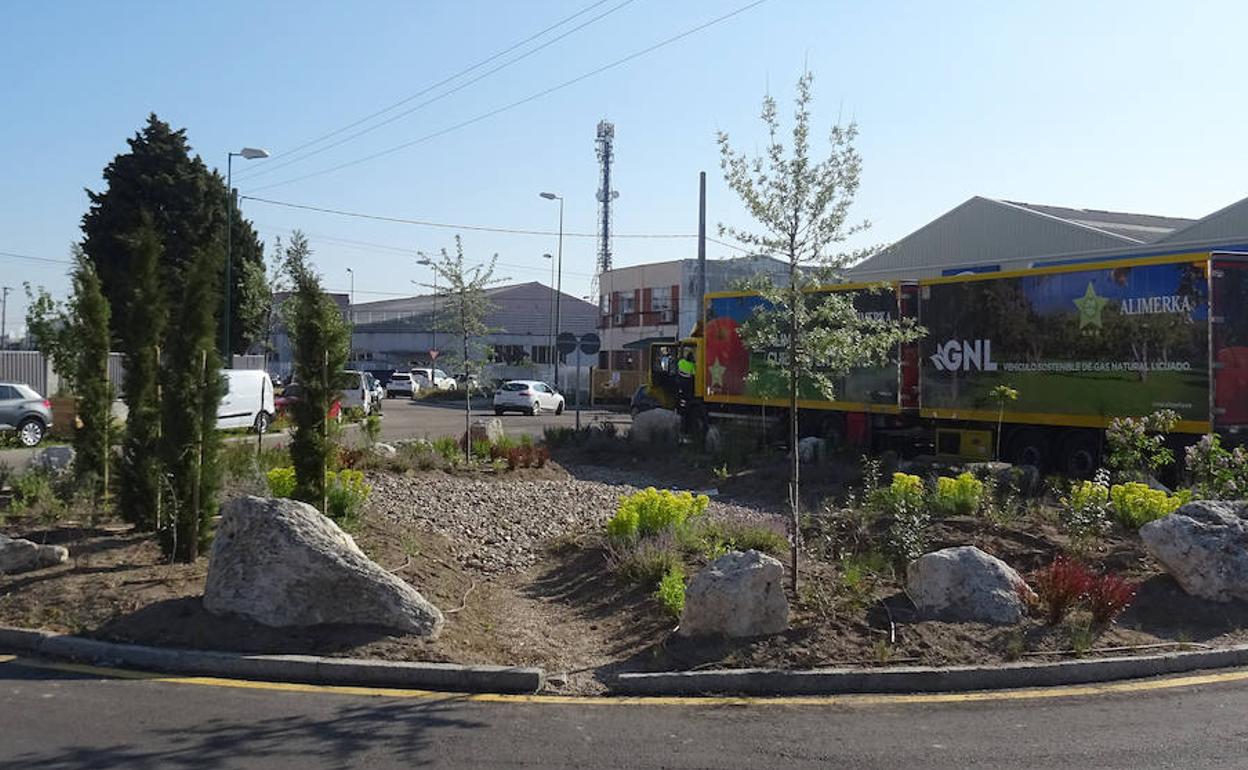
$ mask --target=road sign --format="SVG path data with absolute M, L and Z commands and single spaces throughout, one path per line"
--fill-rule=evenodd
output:
M 597 334 L 592 332 L 581 335 L 580 342 L 580 351 L 586 355 L 593 355 L 599 352 L 600 348 L 600 339 Z
M 572 332 L 561 332 L 556 339 L 556 349 L 562 354 L 568 354 L 573 352 L 577 346 L 577 338 Z
M 439 355 L 440 351 L 436 349 L 431 349 L 427 352 L 429 352 L 429 357 L 431 361 L 435 361 Z

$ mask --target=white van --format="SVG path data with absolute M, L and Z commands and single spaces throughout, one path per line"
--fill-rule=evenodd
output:
M 219 405 L 216 425 L 217 429 L 251 428 L 260 433 L 266 432 L 275 415 L 274 389 L 267 372 L 260 370 L 248 370 L 233 369 L 221 371 L 227 383 L 227 389 Z
M 342 395 L 342 408 L 347 409 L 351 408 L 360 409 L 366 415 L 371 415 L 380 404 L 374 404 L 372 396 L 373 392 L 365 373 L 358 370 L 347 370 L 339 374 L 339 385 Z

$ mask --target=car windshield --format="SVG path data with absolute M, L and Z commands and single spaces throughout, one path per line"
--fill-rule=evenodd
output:
M 508 382 L 502 386 L 502 390 L 507 391 L 512 391 L 516 392 L 530 389 L 528 383 L 522 382 Z
M 392 381 L 406 381 L 410 380 L 411 376 L 410 374 L 402 373 L 397 373 L 392 376 Z

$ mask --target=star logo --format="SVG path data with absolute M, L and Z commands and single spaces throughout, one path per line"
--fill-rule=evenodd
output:
M 723 388 L 723 379 L 726 367 L 716 358 L 708 369 L 711 377 L 711 382 L 712 386 Z
M 1078 309 L 1079 327 L 1081 331 L 1089 327 L 1102 328 L 1102 311 L 1109 300 L 1096 294 L 1093 284 L 1090 280 L 1083 296 L 1072 301 Z

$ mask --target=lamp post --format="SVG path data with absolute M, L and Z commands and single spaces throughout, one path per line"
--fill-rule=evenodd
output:
M 270 153 L 263 149 L 246 147 L 237 152 L 227 152 L 227 257 L 225 269 L 224 307 L 223 320 L 223 344 L 222 349 L 227 369 L 233 369 L 233 358 L 231 346 L 230 326 L 232 281 L 232 212 L 235 205 L 235 196 L 232 184 L 232 159 L 236 156 L 249 160 L 268 158 Z
M 422 257 L 417 262 L 417 264 L 430 267 L 433 274 L 433 314 L 431 350 L 436 352 L 437 348 L 438 304 L 437 270 L 433 269 L 435 264 L 430 257 L 420 252 L 417 253 Z M 430 378 L 432 382 L 432 369 L 434 364 L 436 353 L 433 353 L 430 358 L 431 374 Z
M 548 353 L 551 357 L 552 375 L 552 383 L 557 379 L 557 361 L 555 347 L 555 308 L 557 295 L 555 287 L 556 278 L 555 271 L 555 261 L 554 256 L 548 253 L 544 253 L 542 257 L 551 261 L 552 276 L 551 289 L 551 297 L 550 304 Z
M 7 297 L 12 290 L 10 286 L 4 286 L 0 288 L 0 349 L 4 349 L 7 345 Z
M 559 200 L 559 233 L 557 249 L 557 270 L 555 306 L 555 333 L 558 334 L 561 318 L 561 283 L 562 261 L 563 221 L 564 198 L 552 192 L 541 192 L 540 197 L 549 200 Z M 558 389 L 558 354 L 555 352 L 555 388 Z
M 348 267 L 347 266 L 346 271 L 350 276 L 350 298 L 349 302 L 351 313 L 354 311 L 354 272 L 352 268 Z

